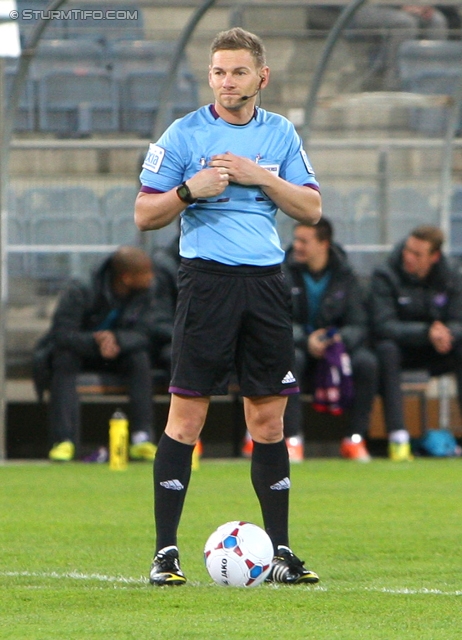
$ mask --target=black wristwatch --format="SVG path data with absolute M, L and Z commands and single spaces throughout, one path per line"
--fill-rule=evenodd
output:
M 184 203 L 188 204 L 192 204 L 196 202 L 197 200 L 198 199 L 193 197 L 189 188 L 185 182 L 183 182 L 177 189 L 176 191 L 178 195 L 178 196 Z

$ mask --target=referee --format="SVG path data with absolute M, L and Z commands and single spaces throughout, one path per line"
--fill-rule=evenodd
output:
M 293 347 L 290 296 L 280 268 L 284 257 L 276 229 L 276 215 L 278 208 L 295 220 L 315 224 L 322 214 L 319 186 L 299 136 L 290 122 L 283 117 L 255 106 L 257 94 L 268 85 L 270 73 L 263 44 L 257 36 L 238 27 L 218 34 L 211 44 L 208 79 L 215 101 L 175 121 L 147 152 L 140 178 L 142 184 L 135 206 L 135 222 L 140 230 L 160 229 L 181 215 L 179 292 L 173 331 L 171 401 L 166 428 L 160 440 L 154 464 L 154 486 L 156 534 L 156 548 L 149 581 L 155 585 L 179 585 L 187 582 L 178 562 L 177 531 L 190 478 L 192 453 L 205 422 L 211 395 L 227 394 L 230 372 L 237 371 L 248 430 L 254 442 L 251 466 L 251 480 L 261 507 L 264 526 L 273 543 L 275 554 L 268 580 L 291 584 L 319 582 L 317 574 L 307 569 L 289 547 L 288 524 L 290 476 L 288 453 L 283 435 L 283 417 L 288 395 L 299 391 L 293 372 Z

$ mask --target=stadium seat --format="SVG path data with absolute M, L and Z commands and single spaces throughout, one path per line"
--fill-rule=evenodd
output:
M 113 244 L 139 244 L 139 232 L 136 227 L 134 220 L 134 206 L 136 197 L 139 190 L 138 186 L 124 186 L 110 188 L 102 198 L 101 205 L 102 215 L 107 221 L 109 237 L 109 241 Z
M 462 60 L 459 69 L 447 69 L 443 72 L 437 71 L 430 71 L 414 78 L 409 81 L 409 90 L 412 92 L 429 95 L 437 95 L 454 96 L 458 84 L 462 79 Z M 429 135 L 444 135 L 447 129 L 449 121 L 450 108 L 441 106 L 433 108 L 415 108 L 410 110 L 410 124 L 413 129 Z M 460 116 L 458 116 L 459 128 L 461 127 L 460 120 Z
M 450 251 L 451 255 L 461 257 L 462 255 L 462 214 L 452 214 L 450 220 Z
M 32 244 L 55 245 L 94 245 L 107 243 L 107 236 L 104 222 L 101 217 L 83 216 L 75 217 L 69 217 L 64 214 L 61 216 L 48 216 L 46 215 L 38 216 L 30 222 Z
M 27 190 L 22 199 L 22 213 L 29 235 L 30 242 L 34 244 L 107 244 L 109 233 L 100 212 L 99 200 L 93 190 L 82 186 L 71 186 L 69 187 L 38 187 Z M 92 254 L 77 255 L 71 258 L 68 254 L 35 254 L 27 258 L 30 274 L 36 278 L 58 283 L 69 278 L 71 271 L 75 276 L 80 268 L 88 273 L 98 259 L 98 255 Z M 78 233 L 74 233 L 75 227 L 80 224 L 82 220 Z M 56 220 L 56 227 L 54 230 L 52 220 Z M 53 270 L 57 271 L 54 278 Z M 68 226 L 64 228 L 67 220 Z
M 122 131 L 137 132 L 147 137 L 151 136 L 155 119 L 159 106 L 161 93 L 166 81 L 166 74 L 169 70 L 176 46 L 176 42 L 139 40 L 120 40 L 108 44 L 108 63 L 120 87 L 121 119 Z M 177 71 L 177 79 L 172 91 L 172 101 L 173 105 L 170 109 L 169 122 L 198 107 L 198 95 L 197 84 L 190 70 L 188 60 L 184 56 Z
M 454 188 L 451 198 L 450 223 L 450 232 L 449 236 L 450 242 L 450 254 L 458 257 L 462 256 L 462 185 Z
M 7 191 L 7 216 L 19 217 L 18 218 L 22 216 L 22 200 L 14 188 L 10 186 Z
M 102 215 L 109 219 L 115 217 L 119 218 L 128 217 L 133 220 L 135 199 L 139 191 L 139 185 L 135 185 L 133 186 L 122 186 L 110 188 L 102 197 L 101 202 L 101 207 Z
M 278 234 L 280 239 L 282 248 L 286 251 L 292 243 L 293 239 L 293 232 L 295 224 L 295 220 L 283 213 L 282 211 L 278 210 L 276 217 L 276 221 Z
M 63 214 L 61 217 L 51 216 L 38 216 L 30 221 L 31 237 L 32 244 L 55 245 L 91 245 L 106 244 L 106 233 L 102 220 L 93 216 L 85 215 L 75 217 Z
M 109 63 L 116 77 L 121 78 L 125 77 L 129 73 L 135 71 L 152 71 L 167 72 L 175 50 L 176 44 L 174 41 L 128 40 L 120 40 L 108 44 L 107 50 Z M 180 65 L 180 70 L 184 72 L 188 69 L 188 64 L 185 59 Z
M 443 73 L 450 68 L 459 68 L 462 61 L 462 42 L 453 40 L 411 40 L 401 43 L 398 54 L 398 63 L 400 76 L 403 90 L 407 90 L 409 81 L 416 77 L 429 72 L 436 71 Z
M 462 184 L 454 187 L 451 197 L 451 214 L 458 215 L 462 216 Z
M 133 219 L 133 215 L 128 218 L 115 218 L 109 222 L 109 239 L 111 244 L 123 245 L 139 245 L 141 232 L 137 228 Z
M 390 193 L 390 219 L 391 241 L 396 242 L 404 238 L 408 232 L 417 226 L 422 224 L 439 225 L 438 213 L 435 207 L 432 206 L 427 196 L 417 189 L 412 187 L 393 188 Z
M 89 39 L 80 38 L 66 39 L 46 39 L 39 42 L 36 54 L 33 59 L 31 65 L 31 76 L 36 80 L 50 72 L 67 71 L 83 72 L 88 69 L 100 69 L 104 68 L 106 63 L 105 48 L 102 43 Z
M 343 194 L 335 187 L 331 185 L 322 185 L 322 194 L 323 206 L 325 210 L 324 212 L 328 218 L 341 218 L 345 212 L 345 202 Z
M 400 47 L 398 54 L 398 62 L 402 91 L 431 95 L 454 95 L 462 75 L 462 41 L 453 41 L 423 40 L 419 41 L 405 41 Z M 411 128 L 429 135 L 443 135 L 447 127 L 449 110 L 446 106 L 437 108 L 416 108 L 410 110 L 410 124 Z
M 31 132 L 35 130 L 36 126 L 36 97 L 35 86 L 32 80 L 27 77 L 24 83 L 23 90 L 20 97 L 16 112 L 14 128 L 15 131 L 27 131 Z M 5 90 L 4 94 L 6 107 L 9 101 L 12 88 L 13 80 L 17 72 L 17 63 L 13 66 L 7 66 L 5 70 Z
M 346 216 L 351 222 L 352 236 L 350 241 L 356 244 L 377 244 L 385 241 L 381 236 L 381 224 L 377 188 L 365 186 L 367 187 L 359 187 L 349 192 L 346 198 Z
M 18 217 L 12 215 L 10 210 L 7 221 L 7 241 L 8 245 L 27 244 L 28 239 L 26 223 Z M 20 253 L 7 253 L 7 259 L 8 277 L 21 277 L 27 275 L 27 266 L 29 262 L 29 255 Z
M 90 245 L 107 244 L 107 235 L 105 223 L 101 217 L 85 216 L 74 217 L 63 214 L 61 216 L 38 215 L 30 221 L 30 236 L 31 244 L 42 245 Z M 90 271 L 101 259 L 101 254 L 72 252 L 66 253 L 59 252 L 53 253 L 51 249 L 50 253 L 38 254 L 34 257 L 34 277 L 38 279 L 53 282 L 65 281 L 71 278 L 78 278 L 87 277 Z
M 100 215 L 100 208 L 98 198 L 93 190 L 89 188 L 81 186 L 70 186 L 66 187 L 38 187 L 27 190 L 24 194 L 22 201 L 22 208 L 25 219 L 34 220 L 37 216 L 76 217 L 93 217 L 98 218 Z
M 13 244 L 25 244 L 27 241 L 26 230 L 26 226 L 24 222 L 18 218 L 9 214 L 7 222 L 7 235 L 8 245 Z
M 345 202 L 345 211 L 343 223 L 339 222 L 344 228 L 345 243 L 358 244 L 372 244 L 380 242 L 380 225 L 377 190 L 375 187 L 364 186 L 352 190 L 346 195 Z
M 144 28 L 143 13 L 141 7 L 130 3 L 122 4 L 110 4 L 102 3 L 98 5 L 92 4 L 72 4 L 72 9 L 81 11 L 74 19 L 66 21 L 66 37 L 73 38 L 91 38 L 106 43 L 112 40 L 129 39 L 144 39 Z
M 165 74 L 159 71 L 135 71 L 128 73 L 120 82 L 121 91 L 120 95 L 121 115 L 121 130 L 125 132 L 136 132 L 145 137 L 151 137 L 155 119 L 159 108 L 161 92 L 166 78 Z
M 341 244 L 347 244 L 353 242 L 353 234 L 351 217 L 346 207 L 346 201 L 343 193 L 335 187 L 331 185 L 321 185 L 321 191 L 323 207 L 323 214 L 332 221 L 334 228 L 334 239 Z
M 119 130 L 119 118 L 118 95 L 116 83 L 111 74 L 104 70 L 92 69 L 86 69 L 85 71 L 75 70 L 51 72 L 43 76 L 38 82 L 39 104 L 39 129 L 43 132 L 52 132 L 67 136 L 88 136 L 95 132 L 113 132 Z
M 122 132 L 136 132 L 144 137 L 151 137 L 156 116 L 159 108 L 161 95 L 164 89 L 166 76 L 163 72 L 150 70 L 129 72 L 120 82 L 121 86 L 121 116 Z M 198 107 L 198 96 L 197 83 L 192 75 L 180 74 L 172 89 L 171 98 L 171 105 L 168 117 L 169 123 Z
M 27 244 L 28 240 L 28 221 L 22 216 L 21 200 L 14 189 L 10 187 L 7 192 L 7 205 L 6 214 L 7 226 L 6 241 L 7 245 L 8 273 L 9 277 L 22 276 L 27 275 L 27 267 L 29 260 L 29 254 L 12 253 L 8 253 L 8 245 Z
M 173 105 L 172 110 L 172 118 L 178 118 L 199 107 L 198 83 L 194 76 L 190 73 L 178 73 L 177 81 L 174 86 L 172 94 L 172 101 Z

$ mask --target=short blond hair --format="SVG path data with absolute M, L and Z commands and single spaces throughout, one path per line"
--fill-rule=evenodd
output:
M 248 50 L 254 59 L 258 68 L 260 68 L 266 65 L 266 51 L 262 41 L 258 36 L 239 27 L 235 27 L 226 31 L 222 31 L 217 34 L 212 42 L 210 49 L 210 60 L 216 51 L 227 50 Z

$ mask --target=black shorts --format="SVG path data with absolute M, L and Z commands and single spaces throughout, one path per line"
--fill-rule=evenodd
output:
M 295 393 L 299 390 L 294 375 L 294 351 L 290 293 L 279 265 L 267 267 L 249 266 L 229 266 L 217 262 L 198 259 L 190 260 L 182 259 L 179 274 L 179 292 L 173 332 L 171 392 L 194 396 L 222 395 L 227 393 L 231 375 L 236 374 L 242 395 L 247 397 Z

